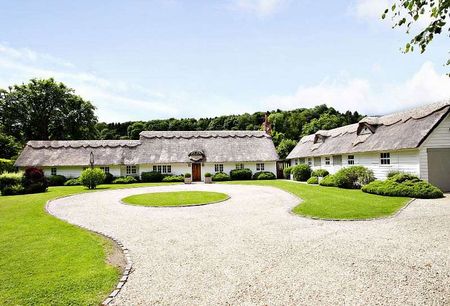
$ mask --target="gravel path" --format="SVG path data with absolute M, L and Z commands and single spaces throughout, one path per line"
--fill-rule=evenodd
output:
M 439 305 L 450 304 L 450 198 L 435 200 L 416 200 L 397 217 L 378 221 L 333 222 L 311 220 L 290 214 L 289 210 L 299 202 L 297 197 L 275 188 L 254 186 L 194 184 L 107 191 L 78 195 L 53 201 L 49 206 L 49 211 L 61 219 L 106 233 L 121 240 L 130 251 L 135 266 L 128 282 L 115 300 L 114 305 L 246 305 L 389 304 L 428 304 Z M 181 190 L 203 190 L 225 192 L 232 198 L 225 202 L 198 207 L 176 208 L 155 208 L 124 205 L 119 203 L 120 199 L 132 194 Z

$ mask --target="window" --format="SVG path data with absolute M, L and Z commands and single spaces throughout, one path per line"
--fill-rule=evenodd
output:
M 259 171 L 264 171 L 264 163 L 257 163 L 256 166 L 256 170 Z
M 308 158 L 307 161 L 308 165 L 311 166 L 312 166 L 312 158 Z
M 295 165 L 299 164 L 298 163 L 298 159 L 295 159 L 294 162 Z
M 244 169 L 244 164 L 240 163 L 242 164 L 236 164 L 236 169 L 241 170 L 239 169 Z
M 130 165 L 132 166 L 126 166 L 126 174 L 129 175 L 137 174 L 137 167 L 134 165 Z
M 330 157 L 325 157 L 325 165 L 330 165 Z
M 215 172 L 223 172 L 224 166 L 223 168 L 223 164 L 215 164 L 214 167 L 215 168 Z
M 389 165 L 390 163 L 390 153 L 380 153 L 380 161 L 382 165 Z
M 51 170 L 51 175 L 57 175 L 57 168 L 56 167 L 52 167 Z
M 171 165 L 153 165 L 153 171 L 165 174 L 170 174 L 171 172 Z
M 110 168 L 108 167 L 100 167 L 101 170 L 106 174 L 110 173 Z
M 305 158 L 300 158 L 299 160 L 299 164 L 304 164 L 305 162 Z
M 321 166 L 321 157 L 314 157 L 314 166 Z
M 354 165 L 355 161 L 354 160 L 354 155 L 348 155 L 347 158 L 348 165 Z
M 341 166 L 342 164 L 342 155 L 334 155 L 332 156 L 333 160 L 333 165 Z

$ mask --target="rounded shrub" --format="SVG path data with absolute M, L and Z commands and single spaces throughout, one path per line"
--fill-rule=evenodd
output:
M 438 188 L 414 176 L 409 180 L 405 178 L 404 174 L 398 174 L 384 181 L 377 180 L 370 183 L 362 187 L 362 191 L 368 193 L 387 196 L 398 196 L 420 198 L 439 198 L 443 197 L 443 192 Z
M 25 169 L 25 170 L 23 179 L 22 184 L 25 190 L 25 193 L 37 193 L 44 192 L 47 190 L 48 186 L 48 182 L 44 174 L 43 170 L 35 167 L 29 167 Z
M 68 179 L 64 184 L 64 186 L 77 186 L 81 185 L 81 183 L 79 179 L 80 178 L 70 178 L 72 179 Z
M 182 175 L 168 175 L 163 178 L 162 182 L 183 182 L 184 180 L 184 176 Z
M 212 174 L 208 172 L 207 173 L 206 172 L 204 176 L 207 177 L 212 177 Z
M 290 175 L 293 167 L 291 166 L 287 167 L 283 169 L 283 174 L 285 179 L 290 179 Z
M 184 178 L 191 178 L 191 173 L 185 173 Z
M 80 181 L 83 186 L 88 187 L 88 189 L 95 189 L 98 185 L 103 183 L 105 179 L 106 175 L 105 174 L 101 169 L 97 168 L 88 168 L 84 170 L 83 170 L 79 178 Z
M 338 172 L 334 174 L 334 177 L 338 187 L 343 188 L 353 189 L 357 189 L 375 180 L 375 177 L 373 171 L 363 166 L 350 166 L 352 167 L 341 168 Z
M 108 172 L 109 173 L 105 173 L 105 177 L 104 184 L 111 184 L 114 180 L 115 178 L 113 174 L 112 176 L 112 174 Z
M 52 175 L 47 178 L 49 186 L 63 186 L 66 181 L 67 180 L 65 176 L 61 175 Z
M 295 181 L 307 181 L 311 176 L 311 171 L 312 173 L 310 166 L 306 164 L 300 164 L 293 167 L 292 172 L 291 172 Z
M 307 181 L 308 184 L 318 184 L 318 177 L 316 176 L 311 176 Z
M 276 175 L 271 172 L 267 171 L 260 171 L 262 172 L 257 172 L 253 175 L 253 179 L 258 180 L 272 180 L 276 179 Z
M 25 193 L 25 191 L 24 187 L 20 184 L 14 184 L 16 185 L 11 185 L 7 186 L 2 189 L 1 190 L 1 195 L 4 196 L 15 195 L 19 195 Z
M 322 186 L 329 187 L 338 187 L 336 180 L 334 175 L 328 175 L 321 180 L 319 184 Z
M 225 173 L 221 172 L 217 172 L 219 173 L 215 173 L 212 177 L 212 181 L 228 181 L 230 180 L 230 176 Z
M 230 171 L 230 176 L 231 180 L 251 180 L 252 178 L 252 172 L 250 169 L 244 168 L 246 169 L 234 169 Z
M 142 172 L 141 175 L 141 181 L 144 182 L 162 182 L 164 175 L 156 171 L 153 171 L 149 172 Z
M 138 182 L 136 178 L 132 176 L 128 176 L 124 177 L 119 177 L 115 179 L 112 183 L 115 184 L 129 184 L 136 183 Z
M 318 170 L 314 170 L 311 175 L 313 177 L 325 177 L 330 174 L 329 173 L 326 169 L 316 169 Z

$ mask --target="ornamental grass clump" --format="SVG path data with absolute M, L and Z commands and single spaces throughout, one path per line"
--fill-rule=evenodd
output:
M 424 181 L 413 175 L 404 173 L 398 173 L 383 181 L 377 180 L 363 186 L 362 191 L 368 193 L 387 196 L 398 196 L 420 198 L 439 198 L 443 197 L 443 192 L 438 188 Z
M 295 181 L 307 181 L 311 176 L 311 171 L 312 173 L 310 166 L 306 164 L 300 164 L 293 167 L 291 172 Z
M 106 177 L 105 173 L 100 169 L 98 168 L 88 168 L 84 170 L 83 170 L 79 178 L 81 184 L 89 189 L 95 189 L 98 185 L 103 183 Z

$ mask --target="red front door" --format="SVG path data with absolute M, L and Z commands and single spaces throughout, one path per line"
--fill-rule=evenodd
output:
M 192 178 L 194 182 L 197 181 L 201 181 L 201 164 L 199 163 L 193 163 L 192 166 Z

